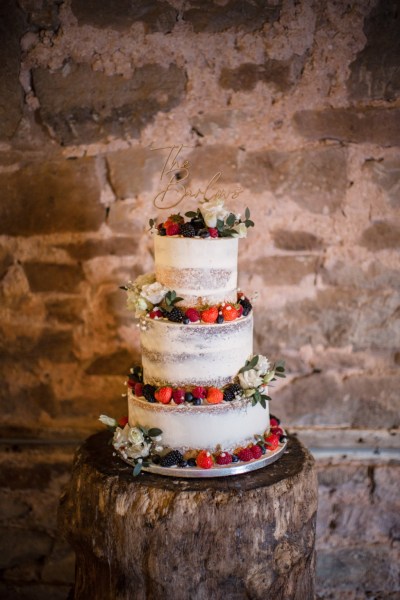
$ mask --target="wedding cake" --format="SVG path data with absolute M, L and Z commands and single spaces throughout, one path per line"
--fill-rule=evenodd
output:
M 246 236 L 248 228 L 254 226 L 247 208 L 243 219 L 226 209 L 222 200 L 218 198 L 212 201 L 204 201 L 196 211 L 171 215 L 161 223 L 151 220 L 150 224 L 154 240 L 154 273 L 143 275 L 125 286 L 128 308 L 134 311 L 140 330 L 142 365 L 132 368 L 127 381 L 128 418 L 118 422 L 103 415 L 99 418 L 114 430 L 113 445 L 123 458 L 135 464 L 135 475 L 143 468 L 167 470 L 176 467 L 183 471 L 211 469 L 218 475 L 224 470 L 248 462 L 254 468 L 286 443 L 286 436 L 275 416 L 270 419 L 268 403 L 268 383 L 285 374 L 282 361 L 273 365 L 265 356 L 253 354 L 253 314 L 251 300 L 238 289 L 238 239 Z

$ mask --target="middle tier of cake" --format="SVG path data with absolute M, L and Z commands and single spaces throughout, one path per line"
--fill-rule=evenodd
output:
M 164 319 L 157 320 L 146 318 L 145 325 L 140 332 L 142 352 L 143 378 L 144 383 L 156 386 L 171 385 L 176 387 L 197 385 L 221 387 L 232 381 L 253 351 L 253 320 L 252 313 L 234 321 L 219 324 L 196 323 L 188 324 L 175 323 Z

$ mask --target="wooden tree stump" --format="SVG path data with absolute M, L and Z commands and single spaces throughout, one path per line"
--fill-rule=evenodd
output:
M 106 430 L 89 438 L 77 453 L 70 484 L 61 500 L 59 512 L 59 527 L 76 552 L 76 577 L 73 600 L 265 600 L 269 598 L 287 600 L 311 600 L 314 596 L 314 549 L 317 500 L 317 483 L 312 457 L 296 438 L 290 437 L 287 451 L 277 462 L 262 469 L 239 476 L 211 479 L 184 479 L 164 477 L 145 473 L 133 479 L 132 468 L 113 456 L 113 448 L 108 443 L 111 434 Z

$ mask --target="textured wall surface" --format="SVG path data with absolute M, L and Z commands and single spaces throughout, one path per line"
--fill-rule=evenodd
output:
M 239 185 L 243 191 L 227 204 L 239 213 L 249 206 L 257 226 L 240 245 L 240 285 L 246 291 L 259 293 L 256 305 L 255 350 L 286 361 L 290 376 L 274 391 L 273 410 L 314 449 L 320 465 L 320 494 L 318 582 L 320 598 L 368 598 L 395 598 L 400 592 L 398 566 L 400 537 L 396 491 L 400 373 L 400 3 L 396 0 L 316 1 L 260 0 L 146 0 L 137 4 L 131 0 L 2 0 L 0 10 L 0 130 L 0 380 L 2 415 L 2 540 L 2 598 L 65 598 L 72 578 L 72 556 L 56 535 L 55 513 L 60 487 L 67 478 L 73 445 L 98 428 L 98 414 L 122 415 L 125 411 L 123 375 L 139 358 L 139 337 L 118 285 L 152 268 L 152 246 L 146 230 L 148 219 L 157 213 L 152 201 L 164 183 L 159 179 L 167 151 L 152 149 L 185 144 L 183 155 L 191 164 L 187 188 L 203 190 L 216 172 L 223 172 L 219 185 L 231 195 Z M 196 203 L 187 197 L 178 209 L 191 209 Z

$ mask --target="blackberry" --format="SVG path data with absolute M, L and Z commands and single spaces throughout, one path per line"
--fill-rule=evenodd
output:
M 192 221 L 190 223 L 194 228 L 197 235 L 198 231 L 204 228 L 205 224 L 203 220 L 204 219 L 198 218 L 197 217 L 190 220 Z
M 156 389 L 155 387 L 149 384 L 145 384 L 143 387 L 142 394 L 148 402 L 153 403 L 157 402 L 156 401 L 154 394 L 154 393 Z
M 243 308 L 243 316 L 247 316 L 251 311 L 252 309 L 252 305 L 250 301 L 246 297 L 242 297 L 239 301 Z
M 228 386 L 227 386 L 224 391 L 224 401 L 228 401 L 229 402 L 234 400 L 235 399 L 235 395 L 241 392 L 241 388 L 239 384 L 232 384 Z
M 165 467 L 170 467 L 178 465 L 182 460 L 183 462 L 183 455 L 177 450 L 173 450 L 169 452 L 162 458 L 161 457 L 160 466 Z
M 159 235 L 164 236 L 166 236 L 166 229 L 164 227 L 160 227 L 162 228 L 159 228 L 158 233 L 159 231 Z
M 172 309 L 167 315 L 168 320 L 174 322 L 178 323 L 182 322 L 184 318 L 184 314 L 183 313 L 179 308 L 175 307 L 172 308 Z
M 180 234 L 184 237 L 190 238 L 195 236 L 196 234 L 196 230 L 194 226 L 190 223 L 184 223 L 183 225 L 182 223 L 180 230 Z

